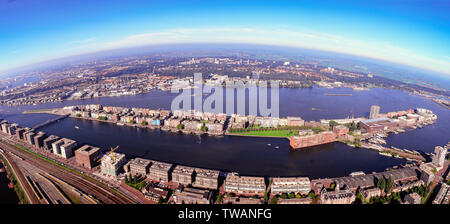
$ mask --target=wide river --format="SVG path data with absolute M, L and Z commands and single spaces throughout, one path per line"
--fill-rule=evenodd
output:
M 290 150 L 288 139 L 225 136 L 217 137 L 177 134 L 156 130 L 119 126 L 113 124 L 68 118 L 64 120 L 42 128 L 45 132 L 74 139 L 81 142 L 99 146 L 106 149 L 112 146 L 121 145 L 117 152 L 123 152 L 130 158 L 137 156 L 145 158 L 192 166 L 238 172 L 243 175 L 272 176 L 307 176 L 314 178 L 345 176 L 354 171 L 377 172 L 396 165 L 405 164 L 406 160 L 381 156 L 375 151 L 351 148 L 341 143 L 328 144 L 299 150 Z M 346 88 L 331 89 L 315 87 L 311 88 L 280 88 L 280 116 L 300 116 L 306 120 L 342 118 L 350 116 L 352 111 L 355 117 L 368 116 L 371 105 L 380 105 L 382 113 L 420 107 L 432 110 L 439 117 L 436 123 L 414 131 L 388 136 L 387 141 L 389 146 L 432 152 L 436 145 L 445 145 L 449 140 L 450 114 L 448 110 L 429 100 L 397 90 L 375 89 L 364 91 L 356 91 Z M 14 107 L 0 106 L 0 112 L 4 119 L 31 127 L 55 116 L 45 114 L 20 114 L 25 110 L 63 107 L 68 105 L 89 104 L 95 103 L 105 105 L 170 109 L 171 101 L 176 94 L 160 91 L 154 91 L 150 93 L 134 96 L 99 98 L 95 99 Z M 326 96 L 325 93 L 352 94 L 352 96 Z M 73 127 L 79 125 L 79 130 Z

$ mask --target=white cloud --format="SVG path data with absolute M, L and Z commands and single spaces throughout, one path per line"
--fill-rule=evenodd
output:
M 357 55 L 375 58 L 390 61 L 450 74 L 450 61 L 445 59 L 438 59 L 424 56 L 420 52 L 416 52 L 393 45 L 389 43 L 377 42 L 373 42 L 369 43 L 351 38 L 325 33 L 306 31 L 300 31 L 284 29 L 262 29 L 243 27 L 236 28 L 232 27 L 215 27 L 211 28 L 191 28 L 175 29 L 158 32 L 143 33 L 130 35 L 123 38 L 112 41 L 104 42 L 95 38 L 90 38 L 78 41 L 70 42 L 71 50 L 75 50 L 79 53 L 119 48 L 132 47 L 155 44 L 186 43 L 223 43 L 227 42 L 261 44 L 296 47 L 316 49 Z

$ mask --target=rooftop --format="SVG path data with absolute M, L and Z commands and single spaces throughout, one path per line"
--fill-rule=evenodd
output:
M 99 151 L 100 149 L 100 148 L 88 145 L 85 145 L 83 146 L 76 151 L 79 153 L 90 155 L 93 154 Z
M 177 165 L 173 171 L 173 173 L 184 174 L 189 174 L 189 175 L 193 173 L 195 168 L 186 166 Z
M 156 169 L 166 171 L 170 170 L 170 169 L 172 166 L 172 164 L 168 163 L 161 162 L 157 161 L 151 161 L 153 162 L 150 168 L 152 169 Z
M 130 165 L 143 166 L 148 166 L 150 165 L 152 161 L 150 160 L 139 158 L 135 158 L 130 161 Z
M 199 168 L 195 168 L 194 170 L 195 170 L 197 178 L 198 177 L 205 177 L 214 178 L 218 178 L 220 171 L 216 170 L 203 169 Z

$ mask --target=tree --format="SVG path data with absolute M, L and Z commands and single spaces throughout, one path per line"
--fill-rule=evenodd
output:
M 384 178 L 382 177 L 380 177 L 377 181 L 377 188 L 382 189 L 380 190 L 384 190 L 386 187 L 386 182 Z
M 308 194 L 311 199 L 314 199 L 315 198 L 315 194 L 314 191 L 310 191 L 309 194 Z
M 219 194 L 217 197 L 216 203 L 217 202 L 218 203 L 222 203 L 223 195 L 224 194 Z
M 334 191 L 333 190 L 335 189 L 336 185 L 337 184 L 333 183 L 330 185 L 330 190 Z
M 141 125 L 145 126 L 149 124 L 145 121 L 143 121 L 142 120 Z
M 278 198 L 276 197 L 272 197 L 270 201 L 270 204 L 277 204 Z
M 203 126 L 199 129 L 203 132 L 206 132 L 207 131 L 207 127 L 205 125 L 201 125 Z
M 268 192 L 265 192 L 264 195 L 264 201 L 267 202 L 268 202 L 269 198 L 269 196 Z
M 290 200 L 291 199 L 295 198 L 295 194 L 291 192 L 289 195 Z
M 387 180 L 385 189 L 385 193 L 389 193 L 391 191 L 393 184 L 393 182 L 391 176 L 389 176 L 388 180 Z
M 360 192 L 358 191 L 357 195 L 356 196 L 357 200 L 354 202 L 357 204 L 363 204 L 364 202 L 364 198 Z
M 332 120 L 330 122 L 329 120 L 329 125 L 331 129 L 335 126 L 339 125 L 339 123 L 335 122 L 337 121 Z
M 351 132 L 355 131 L 357 128 L 357 126 L 355 122 L 353 121 L 350 126 L 349 129 Z

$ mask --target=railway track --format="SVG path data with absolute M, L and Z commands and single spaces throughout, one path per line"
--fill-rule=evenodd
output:
M 50 173 L 56 177 L 74 186 L 76 186 L 81 190 L 87 193 L 87 194 L 92 195 L 103 203 L 110 204 L 132 204 L 137 203 L 132 200 L 118 192 L 109 188 L 105 190 L 105 186 L 100 186 L 104 184 L 95 183 L 92 181 L 71 171 L 65 169 L 57 165 L 44 160 L 44 159 L 35 156 L 4 141 L 0 141 L 0 146 L 3 148 L 13 152 L 25 159 L 30 164 L 38 167 L 46 172 Z

